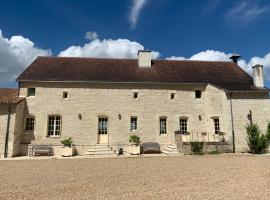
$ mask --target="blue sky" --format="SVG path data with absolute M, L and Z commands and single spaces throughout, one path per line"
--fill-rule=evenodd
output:
M 30 63 L 39 55 L 70 56 L 99 57 L 120 57 L 135 58 L 137 49 L 144 48 L 155 51 L 154 57 L 164 59 L 168 58 L 179 59 L 222 60 L 227 60 L 230 54 L 236 52 L 242 55 L 242 59 L 239 64 L 250 73 L 252 65 L 259 63 L 264 65 L 267 85 L 269 86 L 270 64 L 270 0 L 264 0 L 145 0 L 36 0 L 18 1 L 12 0 L 2 0 L 0 4 L 0 61 L 5 64 L 0 65 L 0 86 L 14 86 L 13 80 Z

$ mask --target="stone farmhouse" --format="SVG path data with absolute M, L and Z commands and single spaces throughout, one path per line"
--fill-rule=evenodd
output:
M 27 155 L 30 144 L 48 144 L 53 146 L 55 156 L 60 153 L 62 139 L 72 137 L 78 153 L 83 156 L 92 147 L 98 144 L 105 144 L 115 149 L 120 145 L 127 151 L 131 133 L 140 136 L 142 142 L 158 142 L 162 148 L 175 143 L 175 133 L 183 133 L 187 142 L 191 140 L 205 140 L 209 142 L 215 142 L 220 141 L 220 136 L 227 143 L 232 151 L 243 152 L 248 150 L 245 134 L 245 126 L 252 121 L 258 124 L 264 132 L 270 119 L 270 110 L 269 89 L 264 87 L 263 66 L 257 64 L 253 68 L 253 78 L 237 65 L 238 56 L 234 55 L 231 62 L 158 60 L 151 60 L 151 51 L 138 51 L 138 59 L 109 59 L 54 57 L 38 57 L 17 79 L 19 89 L 0 89 L 0 155 L 7 157 Z

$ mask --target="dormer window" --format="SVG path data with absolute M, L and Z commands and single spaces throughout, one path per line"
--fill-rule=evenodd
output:
M 35 88 L 27 88 L 27 94 L 28 98 L 30 96 L 35 96 Z

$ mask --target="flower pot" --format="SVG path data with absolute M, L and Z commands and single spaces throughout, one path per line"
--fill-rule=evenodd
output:
M 140 145 L 138 144 L 130 144 L 129 149 L 129 153 L 132 155 L 139 155 L 140 153 Z
M 70 157 L 74 155 L 74 152 L 75 148 L 74 147 L 64 146 L 62 148 L 62 156 L 65 157 Z

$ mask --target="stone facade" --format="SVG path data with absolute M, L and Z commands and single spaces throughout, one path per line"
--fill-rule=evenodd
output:
M 23 114 L 18 118 L 17 126 L 21 128 L 14 132 L 16 137 L 20 134 L 20 147 L 15 148 L 22 155 L 27 154 L 27 144 L 35 143 L 42 144 L 49 144 L 54 146 L 55 154 L 60 154 L 61 140 L 64 138 L 72 137 L 79 154 L 84 154 L 91 145 L 97 144 L 98 140 L 98 117 L 104 116 L 108 117 L 108 143 L 115 148 L 120 144 L 124 146 L 126 151 L 130 134 L 138 134 L 141 138 L 142 142 L 159 142 L 162 148 L 167 145 L 175 143 L 175 131 L 179 131 L 179 117 L 186 117 L 188 120 L 188 132 L 190 132 L 190 139 L 195 140 L 200 136 L 202 132 L 206 132 L 209 140 L 214 140 L 217 136 L 214 132 L 214 124 L 213 119 L 218 117 L 220 121 L 220 128 L 221 132 L 225 133 L 225 139 L 228 144 L 232 146 L 232 127 L 231 104 L 232 101 L 236 148 L 237 152 L 247 151 L 247 145 L 245 139 L 245 126 L 248 122 L 247 115 L 251 109 L 253 116 L 253 121 L 259 124 L 264 132 L 270 119 L 270 101 L 267 94 L 263 93 L 235 93 L 230 97 L 224 90 L 209 84 L 161 84 L 117 84 L 101 83 L 97 84 L 91 83 L 21 82 L 20 85 L 20 97 L 26 97 L 26 101 Z M 61 133 L 61 137 L 48 137 L 48 115 L 60 115 L 62 120 Z M 28 115 L 35 116 L 35 128 L 34 132 L 23 132 L 23 118 Z M 167 134 L 159 134 L 159 117 L 166 117 L 167 121 Z M 130 120 L 131 116 L 136 116 L 138 120 L 138 130 L 130 132 Z M 35 97 L 27 97 L 27 88 L 36 87 L 36 92 Z M 202 97 L 198 99 L 195 98 L 195 90 L 202 90 Z M 68 93 L 67 99 L 63 99 L 63 91 Z M 133 95 L 134 91 L 138 93 L 138 98 L 134 99 Z M 171 100 L 171 93 L 175 93 L 175 98 Z M 19 153 L 14 150 L 14 155 Z

